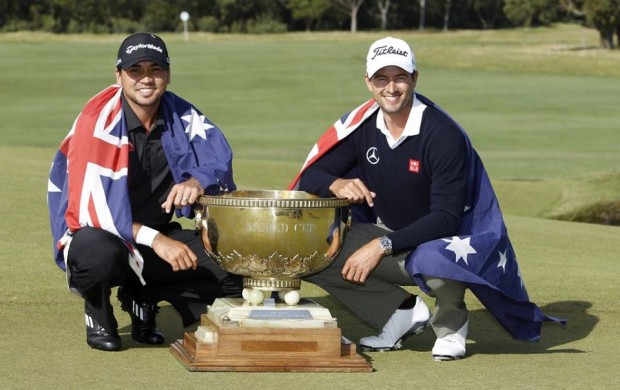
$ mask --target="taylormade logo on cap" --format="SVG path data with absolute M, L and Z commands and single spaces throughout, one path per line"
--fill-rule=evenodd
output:
M 161 47 L 150 44 L 137 44 L 139 45 L 132 46 L 128 46 L 126 49 L 126 54 L 130 54 L 136 50 L 143 49 L 149 49 L 158 51 L 159 53 L 163 53 L 163 51 Z
M 396 66 L 412 74 L 415 69 L 415 58 L 414 54 L 407 43 L 400 39 L 390 37 L 386 37 L 375 42 L 371 46 L 367 55 L 366 68 L 366 72 L 369 78 L 380 69 L 387 66 Z

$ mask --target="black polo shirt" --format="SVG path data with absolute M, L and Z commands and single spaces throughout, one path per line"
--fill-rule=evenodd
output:
M 122 105 L 124 111 L 128 132 L 128 139 L 130 144 L 128 180 L 129 194 L 133 221 L 156 228 L 169 222 L 172 216 L 172 212 L 166 213 L 161 207 L 174 183 L 173 179 L 161 142 L 161 136 L 165 129 L 162 109 L 158 111 L 157 118 L 152 128 L 148 132 L 142 124 L 123 96 Z

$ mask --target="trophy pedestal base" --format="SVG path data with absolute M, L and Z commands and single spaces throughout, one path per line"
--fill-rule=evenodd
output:
M 196 332 L 188 333 L 171 345 L 170 352 L 190 371 L 240 371 L 263 372 L 372 372 L 372 365 L 356 352 L 356 344 L 343 342 L 341 331 L 336 325 L 335 320 L 327 321 L 311 319 L 305 324 L 301 314 L 292 315 L 295 319 L 282 319 L 297 309 L 301 313 L 317 311 L 321 307 L 313 303 L 309 304 L 309 309 L 304 309 L 304 302 L 296 307 L 268 308 L 250 307 L 235 299 L 223 299 L 215 301 L 214 306 L 223 303 L 230 306 L 235 306 L 236 312 L 222 315 L 221 310 L 211 310 L 201 318 L 201 324 Z M 231 320 L 228 314 L 232 317 L 238 316 L 239 312 L 244 312 L 250 317 L 245 320 Z M 316 325 L 321 321 L 325 322 L 322 327 Z M 260 319 L 251 319 L 254 314 Z M 266 320 L 268 317 L 277 319 Z

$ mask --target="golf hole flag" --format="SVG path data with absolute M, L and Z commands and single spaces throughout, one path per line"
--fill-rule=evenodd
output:
M 54 257 L 58 266 L 66 271 L 66 252 L 74 232 L 83 227 L 101 228 L 114 234 L 122 239 L 129 251 L 129 264 L 142 281 L 143 260 L 135 245 L 132 232 L 132 217 L 128 189 L 129 152 L 132 147 L 128 140 L 126 123 L 123 112 L 120 85 L 112 85 L 90 99 L 75 121 L 69 133 L 61 144 L 52 164 L 49 177 L 47 199 L 54 246 Z M 161 141 L 174 181 L 179 183 L 193 177 L 199 181 L 206 193 L 217 192 L 222 189 L 232 190 L 236 188 L 232 178 L 232 153 L 223 133 L 189 103 L 168 91 L 163 94 L 161 109 L 163 113 L 165 127 Z M 178 216 L 192 217 L 193 211 L 189 205 L 176 212 Z
M 420 245 L 407 256 L 405 267 L 414 282 L 425 292 L 430 292 L 422 276 L 425 275 L 464 282 L 472 292 L 497 320 L 514 338 L 536 342 L 540 337 L 542 322 L 551 321 L 565 325 L 567 321 L 563 319 L 546 316 L 538 306 L 530 302 L 511 242 L 510 242 L 497 199 L 481 160 L 472 146 L 464 130 L 459 126 L 465 138 L 469 152 L 468 189 L 467 201 L 460 228 L 456 236 L 433 240 Z M 357 129 L 361 123 L 376 111 L 379 107 L 374 100 L 370 100 L 342 117 L 326 131 L 313 147 L 299 173 L 290 185 L 289 189 L 297 188 L 301 175 L 305 169 L 316 161 L 340 141 Z M 417 98 L 427 107 L 432 107 L 446 113 L 426 97 L 416 93 Z

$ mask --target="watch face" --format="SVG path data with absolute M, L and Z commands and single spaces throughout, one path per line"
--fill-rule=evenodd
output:
M 379 243 L 380 247 L 383 251 L 385 255 L 390 255 L 392 252 L 392 243 L 390 239 L 386 236 L 384 236 L 380 238 Z

